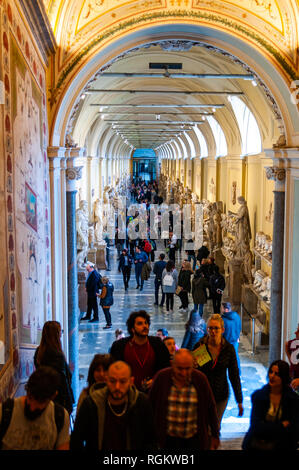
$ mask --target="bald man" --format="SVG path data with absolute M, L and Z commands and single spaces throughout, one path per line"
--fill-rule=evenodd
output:
M 93 392 L 84 401 L 80 407 L 75 421 L 74 428 L 71 438 L 71 450 L 91 450 L 112 451 L 153 449 L 154 443 L 153 415 L 151 405 L 146 395 L 136 389 L 129 365 L 122 361 L 117 361 L 110 365 L 107 373 L 106 386 Z
M 193 368 L 193 357 L 190 351 L 186 349 L 179 349 L 175 354 L 171 367 L 159 371 L 154 379 L 149 396 L 154 412 L 154 421 L 159 447 L 163 449 L 174 449 L 215 450 L 219 447 L 219 426 L 215 402 L 211 388 L 204 374 Z

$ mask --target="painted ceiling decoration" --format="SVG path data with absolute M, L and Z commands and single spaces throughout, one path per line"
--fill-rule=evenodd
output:
M 66 1 L 58 0 L 43 0 L 58 45 L 51 85 L 51 105 L 55 103 L 67 82 L 76 74 L 84 62 L 100 48 L 112 41 L 122 33 L 126 33 L 144 25 L 181 22 L 211 27 L 232 34 L 238 38 L 246 39 L 264 54 L 270 57 L 285 74 L 289 81 L 298 79 L 298 32 L 296 28 L 296 15 L 298 15 L 298 6 L 295 1 L 246 0 L 241 2 L 237 1 L 217 0 L 161 0 L 133 1 L 111 0 L 70 0 Z

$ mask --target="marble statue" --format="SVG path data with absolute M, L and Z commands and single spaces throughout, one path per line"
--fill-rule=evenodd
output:
M 79 206 L 79 207 L 76 211 L 76 217 L 77 239 L 77 249 L 80 250 L 77 257 L 77 263 L 79 267 L 82 267 L 88 252 L 89 240 L 89 217 L 88 204 L 86 200 L 81 200 Z
M 95 243 L 98 245 L 102 245 L 106 243 L 103 239 L 103 208 L 102 201 L 98 198 L 94 203 L 93 215 L 94 223 L 94 227 Z
M 235 226 L 235 230 L 236 244 L 237 248 L 236 255 L 238 257 L 242 257 L 240 250 L 243 242 L 247 245 L 249 250 L 251 235 L 251 231 L 249 215 L 247 204 L 245 198 L 242 196 L 238 196 L 237 200 L 240 205 L 238 212 L 234 213 L 230 211 L 228 213 L 233 222 Z

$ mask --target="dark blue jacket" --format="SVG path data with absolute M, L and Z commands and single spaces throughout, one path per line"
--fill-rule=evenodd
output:
M 114 300 L 113 299 L 114 286 L 113 285 L 109 280 L 108 283 L 102 286 L 104 287 L 102 288 L 106 287 L 106 293 L 105 297 L 101 298 L 100 301 L 100 305 L 104 307 L 105 306 L 109 306 L 113 305 Z
M 186 330 L 181 347 L 182 348 L 188 349 L 192 351 L 195 345 L 202 337 L 206 335 L 207 331 L 206 324 L 204 320 L 200 316 L 198 312 L 191 312 L 189 320 L 186 325 Z
M 280 420 L 273 422 L 266 421 L 266 416 L 270 406 L 270 386 L 267 384 L 260 389 L 255 391 L 251 397 L 252 404 L 250 422 L 250 427 L 243 441 L 242 446 L 242 450 L 251 450 L 253 436 L 261 439 L 278 441 L 275 450 L 295 450 L 299 439 L 299 397 L 288 385 L 283 392 L 280 405 L 282 413 Z M 285 428 L 282 424 L 283 421 L 289 421 L 290 425 Z
M 165 261 L 159 260 L 154 265 L 153 272 L 156 276 L 157 281 L 162 279 L 162 275 L 163 271 L 164 270 L 167 263 Z
M 122 270 L 125 266 L 125 256 L 129 257 L 128 258 L 128 264 L 129 268 L 131 268 L 133 261 L 133 259 L 131 255 L 129 254 L 125 255 L 121 254 L 120 257 L 119 263 L 118 270 Z
M 99 291 L 99 287 L 100 289 L 102 285 L 101 281 L 102 277 L 96 270 L 93 270 L 88 277 L 85 284 L 87 293 L 89 297 L 96 297 L 96 295 Z

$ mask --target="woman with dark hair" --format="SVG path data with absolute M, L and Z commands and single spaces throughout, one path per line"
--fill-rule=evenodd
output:
M 183 261 L 181 269 L 178 278 L 178 285 L 181 289 L 178 295 L 180 297 L 182 304 L 179 308 L 181 310 L 187 311 L 189 302 L 188 295 L 191 291 L 191 277 L 193 273 L 190 262 L 185 260 L 186 261 Z
M 36 368 L 43 366 L 50 366 L 58 372 L 60 376 L 60 386 L 55 401 L 60 404 L 71 414 L 73 409 L 74 397 L 71 385 L 72 375 L 63 352 L 61 342 L 61 326 L 59 322 L 55 321 L 46 321 L 43 327 L 41 341 L 35 352 L 34 359 L 34 364 Z
M 174 306 L 174 295 L 177 287 L 178 279 L 178 274 L 175 268 L 175 263 L 171 260 L 169 260 L 166 265 L 162 273 L 162 289 L 166 296 L 166 311 L 172 313 Z
M 205 322 L 198 311 L 191 311 L 189 319 L 186 325 L 186 330 L 181 347 L 182 348 L 188 349 L 192 351 L 195 345 L 202 337 L 206 335 L 207 331 Z
M 242 445 L 243 450 L 296 450 L 298 445 L 299 433 L 299 396 L 290 388 L 290 376 L 288 363 L 282 360 L 275 360 L 270 366 L 268 372 L 268 383 L 261 388 L 253 393 L 251 398 L 252 404 L 250 423 L 249 429 L 245 436 Z
M 106 380 L 106 374 L 109 367 L 113 360 L 110 354 L 96 354 L 90 364 L 88 372 L 87 382 L 88 386 L 82 390 L 78 400 L 76 413 L 78 413 L 78 410 L 85 398 L 90 395 L 93 391 L 103 387 L 106 385 L 105 378 Z

